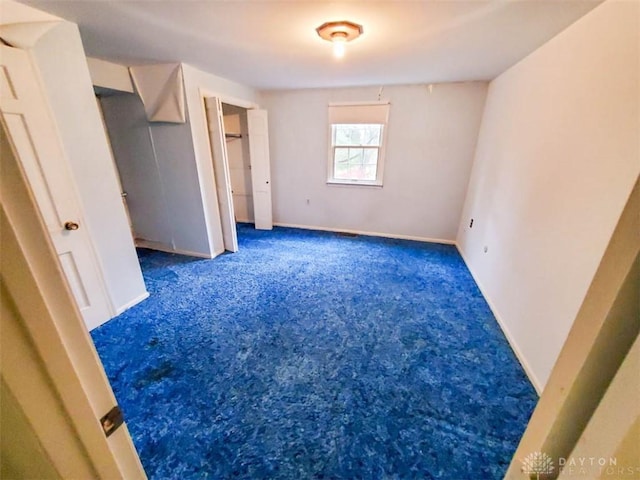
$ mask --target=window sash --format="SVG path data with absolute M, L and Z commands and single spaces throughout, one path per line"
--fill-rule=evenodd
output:
M 340 182 L 376 182 L 378 175 L 379 168 L 380 150 L 380 146 L 358 145 L 355 146 L 351 145 L 346 146 L 336 145 L 332 148 L 333 168 L 331 179 Z M 350 151 L 358 151 L 362 152 L 360 160 L 352 161 L 350 155 Z M 337 160 L 337 151 L 348 151 L 346 161 Z M 366 151 L 375 152 L 374 161 L 366 158 Z M 344 167 L 340 170 L 339 166 Z M 373 171 L 373 175 L 369 174 Z M 343 170 L 343 172 L 338 171 Z

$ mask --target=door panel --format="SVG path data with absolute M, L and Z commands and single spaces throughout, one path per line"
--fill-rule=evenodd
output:
M 20 157 L 22 165 L 28 178 L 44 219 L 48 227 L 62 223 L 62 214 L 65 212 L 59 212 L 54 201 L 52 193 L 43 176 L 43 172 L 40 168 L 34 148 L 34 144 L 29 134 L 23 115 L 12 113 L 7 113 L 3 111 L 7 129 L 11 133 L 11 137 L 15 148 Z
M 225 250 L 236 252 L 238 248 L 234 209 L 232 197 L 231 182 L 228 162 L 228 158 L 224 136 L 224 129 L 222 121 L 222 106 L 219 98 L 215 97 L 209 97 L 205 99 L 206 112 L 214 171 L 222 228 L 223 237 Z
M 0 60 L 2 65 L 0 79 L 0 109 L 4 127 L 19 158 L 56 250 L 61 264 L 88 329 L 92 329 L 111 318 L 112 312 L 93 250 L 90 237 L 85 227 L 75 186 L 50 113 L 36 73 L 26 51 L 1 45 Z M 74 231 L 64 228 L 68 221 L 79 226 Z
M 72 252 L 65 252 L 58 255 L 61 265 L 76 301 L 81 310 L 90 306 L 88 295 L 84 287 L 80 273 L 73 254 Z
M 267 110 L 252 109 L 247 111 L 250 156 L 251 160 L 251 170 L 253 193 L 255 225 L 256 229 L 269 230 L 273 229 L 271 191 L 270 178 L 270 166 Z

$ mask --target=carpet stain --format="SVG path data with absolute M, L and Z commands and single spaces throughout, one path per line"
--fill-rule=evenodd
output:
M 151 383 L 157 382 L 166 378 L 172 375 L 174 371 L 173 366 L 168 362 L 163 362 L 160 366 L 151 368 L 143 373 L 142 377 L 136 382 L 136 388 L 143 388 Z
M 361 236 L 352 239 L 331 233 L 282 228 L 260 232 L 243 223 L 238 226 L 239 252 L 205 260 L 140 249 L 139 255 L 150 298 L 91 332 L 149 479 L 439 479 L 502 478 L 538 399 L 455 247 Z

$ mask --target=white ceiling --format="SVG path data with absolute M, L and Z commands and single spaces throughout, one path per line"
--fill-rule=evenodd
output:
M 281 1 L 259 0 L 195 1 L 189 0 L 119 1 L 19 0 L 25 3 L 79 24 L 87 55 L 130 65 L 138 63 L 180 61 L 217 75 L 260 89 L 272 89 L 427 83 L 492 79 L 598 5 L 603 0 L 484 0 L 462 1 L 451 0 L 429 1 Z M 365 34 L 348 44 L 346 56 L 341 60 L 332 58 L 331 45 L 317 36 L 315 28 L 324 22 L 344 19 L 363 24 Z

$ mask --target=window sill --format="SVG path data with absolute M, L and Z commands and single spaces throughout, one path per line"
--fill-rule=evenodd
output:
M 353 187 L 351 186 L 360 187 L 367 187 L 382 188 L 384 184 L 380 183 L 361 181 L 351 181 L 331 180 L 327 180 L 327 186 L 346 186 Z

